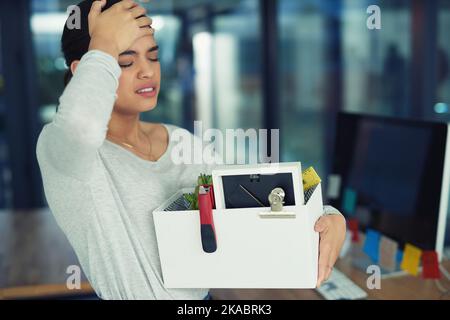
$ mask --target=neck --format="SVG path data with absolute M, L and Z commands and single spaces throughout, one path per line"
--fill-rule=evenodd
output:
M 113 137 L 118 138 L 127 142 L 137 145 L 146 138 L 143 135 L 143 129 L 140 122 L 139 118 L 139 114 L 127 115 L 117 113 L 113 111 L 111 117 L 108 127 L 108 134 Z

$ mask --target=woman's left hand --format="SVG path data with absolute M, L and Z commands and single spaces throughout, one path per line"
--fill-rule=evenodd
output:
M 324 215 L 315 223 L 315 231 L 320 233 L 319 256 L 319 263 L 317 287 L 320 287 L 321 284 L 328 279 L 331 274 L 332 269 L 339 255 L 345 239 L 346 229 L 346 223 L 345 218 L 341 215 Z

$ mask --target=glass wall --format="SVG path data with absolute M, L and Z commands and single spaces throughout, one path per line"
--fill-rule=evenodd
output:
M 214 126 L 220 129 L 231 128 L 241 128 L 246 129 L 251 128 L 260 129 L 262 124 L 261 57 L 261 41 L 259 11 L 258 0 L 249 0 L 240 2 L 227 12 L 222 14 L 218 14 L 214 19 L 214 49 L 214 90 L 215 96 L 213 102 L 215 110 Z
M 353 0 L 343 0 L 342 23 L 343 75 L 344 89 L 344 98 L 343 109 L 348 111 L 390 116 L 409 116 L 410 83 L 411 73 L 410 67 L 412 42 L 411 37 L 411 8 L 410 1 L 378 1 L 377 5 L 381 8 L 381 30 L 370 30 L 366 23 L 369 16 L 366 11 L 368 6 L 367 1 Z
M 11 177 L 11 173 L 9 165 L 9 155 L 6 132 L 6 109 L 4 93 L 5 87 L 5 81 L 3 73 L 2 52 L 2 39 L 0 34 L 0 209 L 5 208 L 11 207 L 12 197 Z M 2 25 L 0 22 L 0 27 Z
M 281 92 L 280 97 L 281 126 L 282 156 L 282 161 L 302 161 L 304 167 L 314 166 L 320 176 L 323 171 L 324 165 L 324 147 L 325 105 L 326 97 L 323 93 L 327 79 L 326 46 L 326 37 L 325 22 L 327 9 L 326 4 L 316 1 L 303 1 L 279 0 L 279 9 L 280 49 L 279 53 L 280 83 L 279 87 Z
M 450 39 L 449 41 L 450 33 L 450 1 L 446 0 L 440 0 L 438 10 L 438 38 L 437 43 L 438 47 L 437 58 L 437 84 L 436 103 L 434 107 L 437 119 L 450 122 Z
M 65 21 L 67 16 L 66 9 L 70 4 L 65 5 L 61 2 L 57 0 L 48 0 L 42 1 L 36 0 L 32 0 L 32 15 L 30 19 L 36 58 L 36 62 L 38 79 L 37 83 L 38 87 L 38 97 L 40 120 L 44 123 L 51 121 L 56 110 L 58 99 L 64 89 L 63 78 L 66 68 L 63 56 L 62 57 L 60 41 Z
M 436 99 L 434 107 L 435 118 L 441 121 L 445 121 L 450 123 L 450 42 L 449 38 L 450 22 L 450 1 L 446 0 L 440 0 L 438 8 L 438 35 L 437 44 L 438 48 L 436 66 L 437 70 L 436 79 L 437 86 Z M 447 218 L 447 226 L 445 236 L 445 245 L 450 247 L 450 208 L 449 206 Z M 449 203 L 450 201 L 450 193 L 449 196 Z

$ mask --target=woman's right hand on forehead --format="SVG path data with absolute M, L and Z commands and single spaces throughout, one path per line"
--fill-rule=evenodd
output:
M 88 18 L 89 32 L 91 38 L 89 50 L 98 49 L 110 54 L 117 59 L 119 54 L 127 49 L 140 37 L 153 34 L 153 29 L 151 28 L 152 20 L 146 16 L 146 9 L 138 5 L 133 0 L 124 0 L 115 4 L 103 12 L 101 12 L 102 7 L 106 4 L 106 0 L 99 0 L 93 2 Z

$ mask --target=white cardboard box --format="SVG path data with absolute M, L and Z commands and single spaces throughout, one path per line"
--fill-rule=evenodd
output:
M 295 218 L 261 218 L 260 212 L 270 212 L 270 208 L 220 209 L 213 210 L 213 214 L 217 241 L 217 251 L 213 253 L 206 253 L 202 250 L 199 211 L 163 211 L 184 193 L 193 192 L 193 188 L 179 191 L 153 212 L 156 233 L 164 283 L 166 288 L 315 288 L 317 280 L 319 234 L 314 231 L 314 224 L 323 212 L 321 184 L 316 189 L 306 205 L 285 206 L 283 210 L 295 213 Z

